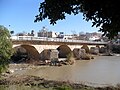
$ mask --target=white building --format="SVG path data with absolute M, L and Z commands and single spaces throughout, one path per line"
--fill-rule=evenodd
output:
M 50 31 L 48 31 L 44 26 L 41 31 L 38 32 L 38 37 L 43 37 L 54 38 L 58 36 L 56 32 Z
M 92 41 L 99 40 L 100 38 L 100 37 L 96 35 L 94 36 L 89 37 L 89 40 Z

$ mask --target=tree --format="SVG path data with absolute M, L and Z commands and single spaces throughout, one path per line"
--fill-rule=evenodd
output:
M 10 34 L 14 34 L 14 31 L 10 31 Z
M 34 30 L 31 30 L 31 35 L 34 36 Z
M 2 73 L 7 67 L 9 63 L 10 58 L 12 55 L 13 54 L 12 43 L 10 39 L 10 34 L 7 28 L 3 26 L 0 25 L 0 73 Z
M 120 20 L 119 15 L 120 17 L 119 6 L 119 1 L 109 0 L 78 0 L 45 0 L 44 2 L 40 3 L 39 14 L 34 17 L 36 17 L 35 22 L 38 22 L 44 20 L 46 18 L 48 18 L 50 20 L 50 24 L 51 24 L 55 25 L 57 20 L 61 20 L 65 19 L 66 15 L 67 14 L 71 15 L 72 14 L 77 15 L 75 14 L 83 13 L 84 18 L 87 21 L 91 20 L 93 24 L 92 26 L 100 27 L 100 30 L 98 30 L 105 33 L 103 35 L 109 36 L 107 37 L 112 38 L 118 34 L 119 31 L 120 33 Z

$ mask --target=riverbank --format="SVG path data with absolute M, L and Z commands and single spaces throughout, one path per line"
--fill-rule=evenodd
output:
M 119 71 L 120 65 L 120 57 L 118 56 L 98 56 L 94 58 L 96 59 L 88 60 L 76 60 L 76 62 L 72 65 L 65 65 L 58 67 L 60 66 L 51 66 L 47 65 L 43 66 L 28 64 L 23 64 L 25 63 L 19 64 L 10 64 L 9 70 L 8 72 L 3 74 L 2 77 L 0 86 L 1 85 L 6 86 L 6 85 L 10 86 L 8 85 L 22 86 L 20 85 L 27 87 L 37 87 L 38 89 L 24 89 L 25 90 L 39 90 L 39 89 L 40 88 L 45 88 L 40 90 L 55 90 L 57 89 L 53 89 L 53 88 L 57 87 L 58 88 L 64 88 L 64 87 L 68 88 L 72 88 L 71 90 L 119 90 L 120 84 L 119 86 L 120 78 L 120 69 Z M 74 88 L 74 84 L 79 86 L 76 87 L 82 86 L 80 89 L 77 88 Z M 0 89 L 1 90 L 14 90 L 12 89 Z M 56 85 L 56 84 L 60 83 L 60 87 L 59 85 Z M 13 89 L 16 90 L 22 90 L 20 89 Z M 54 84 L 51 85 L 51 82 L 52 83 Z M 84 88 L 86 89 L 81 89 L 81 88 Z M 50 87 L 49 84 L 48 84 L 50 82 Z M 49 87 L 46 86 L 48 85 Z M 52 89 L 48 89 L 51 88 L 52 88 Z M 64 90 L 66 89 L 61 89 Z M 7 85 L 6 83 L 7 81 Z M 55 87 L 53 86 L 55 85 Z M 72 84 L 73 86 L 71 86 Z M 67 85 L 69 86 L 66 86 Z M 88 89 L 89 88 L 91 89 Z M 106 89 L 107 88 L 109 89 Z
M 46 79 L 34 76 L 24 75 L 19 75 L 15 76 L 12 76 L 0 79 L 0 86 L 3 85 L 8 86 L 12 85 L 21 86 L 34 87 L 32 86 L 37 87 L 41 90 L 41 89 L 44 90 L 42 89 L 51 90 L 120 90 L 120 85 L 115 86 L 117 87 L 112 86 L 100 87 L 94 87 L 81 84 L 76 83 L 72 83 L 68 81 L 67 82 L 65 81 L 60 81 L 50 80 L 46 80 Z

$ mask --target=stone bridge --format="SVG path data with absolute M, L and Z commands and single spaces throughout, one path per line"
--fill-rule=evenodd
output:
M 48 50 L 57 49 L 59 52 L 59 58 L 65 58 L 67 54 L 74 50 L 75 49 L 80 48 L 78 49 L 82 48 L 87 49 L 85 48 L 90 49 L 92 47 L 96 47 L 101 48 L 106 46 L 108 44 L 105 42 L 100 42 L 90 41 L 74 40 L 58 39 L 47 38 L 47 39 L 30 38 L 22 38 L 24 37 L 20 38 L 19 36 L 19 39 L 12 39 L 13 44 L 13 48 L 18 49 L 16 48 L 20 48 L 20 47 L 28 53 L 31 58 L 36 59 L 40 59 L 40 55 L 43 51 Z

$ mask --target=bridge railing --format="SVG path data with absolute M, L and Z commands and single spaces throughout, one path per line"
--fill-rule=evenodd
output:
M 27 36 L 12 36 L 11 39 L 14 40 L 24 41 L 25 40 L 30 40 L 43 41 L 47 41 L 60 42 L 67 42 L 80 43 L 85 43 L 94 44 L 92 43 L 97 44 L 107 44 L 107 42 L 95 41 L 91 41 L 79 40 L 67 39 L 53 38 L 41 37 Z

